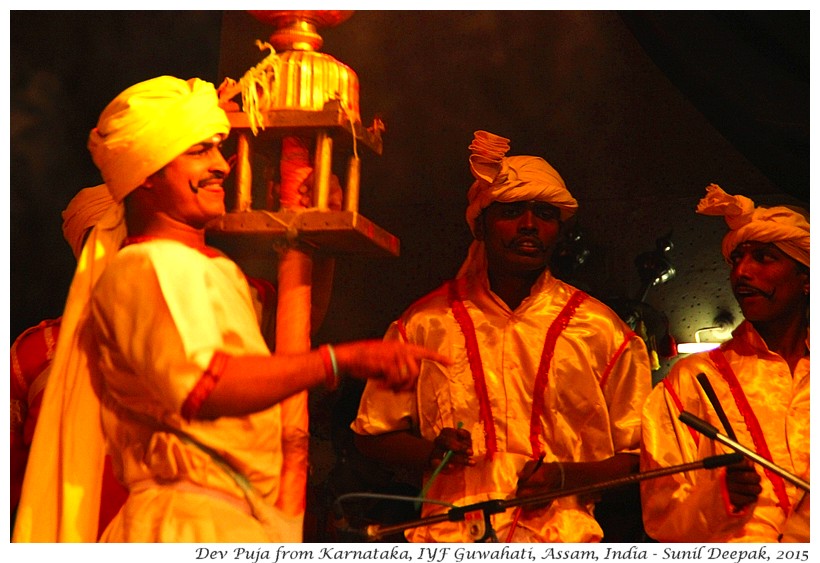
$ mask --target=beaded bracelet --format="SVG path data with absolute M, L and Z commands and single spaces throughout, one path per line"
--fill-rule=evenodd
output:
M 330 344 L 327 344 L 320 347 L 319 349 L 323 362 L 325 370 L 325 387 L 331 391 L 337 389 L 340 381 L 338 366 L 334 350 Z

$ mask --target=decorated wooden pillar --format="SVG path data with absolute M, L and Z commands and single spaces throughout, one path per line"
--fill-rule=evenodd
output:
M 337 25 L 350 17 L 351 11 L 250 11 L 253 16 L 274 28 L 268 43 L 257 43 L 270 53 L 238 80 L 225 82 L 220 88 L 221 101 L 227 107 L 233 133 L 237 138 L 236 187 L 233 209 L 207 228 L 212 235 L 251 239 L 256 250 L 278 260 L 278 296 L 275 350 L 280 353 L 302 353 L 312 348 L 310 327 L 313 253 L 320 252 L 338 257 L 343 255 L 398 256 L 399 240 L 362 216 L 358 211 L 361 163 L 358 152 L 362 147 L 381 155 L 381 123 L 375 120 L 371 127 L 363 128 L 359 112 L 359 87 L 357 75 L 347 66 L 319 50 L 323 42 L 317 29 Z M 284 460 L 278 509 L 299 520 L 304 517 L 308 466 L 309 424 L 307 391 L 281 402 Z M 278 163 L 278 204 L 271 209 L 253 209 L 252 156 L 260 155 L 268 162 Z M 337 174 L 344 182 L 342 209 L 331 209 L 331 179 L 334 172 L 334 159 L 340 160 Z M 313 175 L 312 200 L 305 206 L 299 188 Z M 290 541 L 302 541 L 301 524 Z M 232 101 L 241 97 L 241 104 Z

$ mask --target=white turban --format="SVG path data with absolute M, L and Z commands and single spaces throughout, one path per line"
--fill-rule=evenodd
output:
M 574 215 L 578 207 L 577 201 L 571 195 L 559 173 L 542 158 L 530 156 L 505 156 L 509 148 L 509 140 L 485 131 L 476 131 L 470 147 L 471 152 L 470 161 L 471 172 L 476 179 L 468 191 L 468 207 L 466 213 L 466 218 L 471 230 L 475 235 L 475 221 L 484 208 L 495 202 L 540 201 L 549 203 L 559 209 L 562 221 Z
M 131 86 L 116 97 L 103 111 L 96 127 L 91 131 L 88 143 L 94 162 L 100 170 L 114 200 L 119 203 L 132 191 L 144 183 L 146 179 L 192 146 L 215 135 L 227 136 L 230 127 L 226 114 L 219 106 L 215 88 L 211 83 L 194 78 L 187 81 L 169 76 L 161 76 Z
M 774 244 L 790 257 L 806 266 L 810 266 L 810 225 L 805 214 L 789 207 L 781 206 L 768 208 L 756 207 L 752 200 L 742 195 L 731 196 L 714 183 L 706 187 L 707 193 L 698 204 L 696 212 L 704 215 L 723 216 L 730 230 L 725 236 L 722 243 L 722 254 L 728 263 L 731 252 L 740 244 L 746 241 L 756 241 Z
M 65 239 L 71 247 L 76 259 L 79 259 L 87 231 L 96 225 L 99 220 L 112 206 L 116 205 L 105 183 L 97 186 L 85 188 L 76 194 L 62 213 L 63 224 L 62 228 Z

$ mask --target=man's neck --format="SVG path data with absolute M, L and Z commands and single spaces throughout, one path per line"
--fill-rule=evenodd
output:
M 806 342 L 808 334 L 808 323 L 805 314 L 795 315 L 785 321 L 781 320 L 774 322 L 752 322 L 752 324 L 763 339 L 770 350 L 778 354 L 786 360 L 793 372 L 798 361 L 808 353 Z
M 172 220 L 166 216 L 160 214 L 152 216 L 148 221 L 128 221 L 128 237 L 152 237 L 168 239 L 177 241 L 194 248 L 201 248 L 205 246 L 205 228 L 197 228 L 187 224 Z
M 488 279 L 491 290 L 500 298 L 504 301 L 511 310 L 515 310 L 530 294 L 533 286 L 544 270 L 528 272 L 526 275 L 512 275 L 505 273 L 499 275 L 492 271 L 488 271 Z

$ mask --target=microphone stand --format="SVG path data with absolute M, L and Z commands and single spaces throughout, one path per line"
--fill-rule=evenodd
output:
M 700 433 L 725 445 L 755 462 L 765 467 L 806 492 L 810 492 L 810 483 L 793 474 L 770 461 L 732 439 L 720 433 L 717 428 L 687 411 L 682 411 L 678 418 L 682 422 L 691 427 Z
M 736 453 L 712 456 L 695 462 L 682 464 L 635 474 L 590 485 L 541 493 L 519 498 L 489 500 L 459 507 L 453 507 L 447 512 L 396 525 L 383 526 L 376 524 L 365 527 L 364 535 L 367 541 L 377 541 L 388 535 L 408 529 L 449 521 L 463 521 L 467 515 L 480 511 L 484 515 L 485 533 L 475 542 L 481 542 L 496 538 L 490 519 L 491 514 L 503 512 L 512 507 L 542 504 L 560 497 L 595 493 L 608 489 L 627 485 L 650 479 L 688 471 L 703 469 L 712 469 L 736 463 L 742 460 L 742 456 Z

